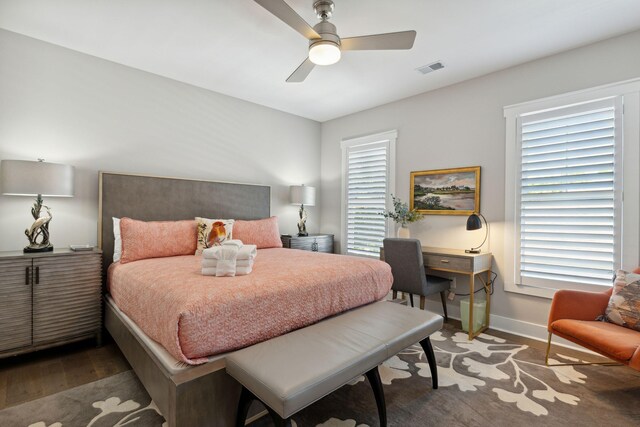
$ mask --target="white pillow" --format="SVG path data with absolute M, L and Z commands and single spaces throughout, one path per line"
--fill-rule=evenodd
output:
M 113 222 L 114 246 L 113 262 L 117 262 L 120 260 L 122 252 L 122 242 L 121 238 L 120 219 L 114 217 L 112 218 Z

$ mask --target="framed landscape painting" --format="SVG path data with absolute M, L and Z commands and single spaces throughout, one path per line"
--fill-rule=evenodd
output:
M 411 185 L 410 208 L 415 209 L 424 214 L 453 215 L 469 215 L 475 212 L 479 212 L 480 206 L 480 166 L 471 167 L 412 172 L 410 177 Z

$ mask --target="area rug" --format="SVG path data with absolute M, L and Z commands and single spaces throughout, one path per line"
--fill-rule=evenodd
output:
M 625 367 L 581 366 L 548 367 L 544 365 L 544 353 L 538 349 L 515 343 L 485 333 L 471 342 L 465 334 L 449 326 L 431 337 L 439 367 L 439 390 L 432 390 L 429 367 L 419 346 L 412 346 L 384 363 L 380 369 L 387 405 L 389 426 L 509 426 L 536 425 L 555 426 L 578 425 L 640 425 L 640 373 Z M 102 380 L 0 411 L 1 426 L 50 427 L 166 426 L 158 410 L 132 372 L 128 371 Z M 362 377 L 293 416 L 294 426 L 351 427 L 379 426 L 374 397 L 367 381 Z M 560 353 L 554 353 L 550 363 L 578 362 L 582 359 Z M 271 420 L 265 417 L 253 423 L 254 427 L 272 426 Z

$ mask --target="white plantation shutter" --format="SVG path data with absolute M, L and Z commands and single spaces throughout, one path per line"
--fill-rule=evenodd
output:
M 518 127 L 520 145 L 519 214 L 519 231 L 518 235 L 520 252 L 516 264 L 519 269 L 520 284 L 546 288 L 561 288 L 566 283 L 610 286 L 615 269 L 620 265 L 621 177 L 619 154 L 621 147 L 621 101 L 618 97 L 520 116 Z
M 368 138 L 360 138 L 356 141 L 343 147 L 345 151 L 344 164 L 344 204 L 345 232 L 343 237 L 346 254 L 379 257 L 380 249 L 383 240 L 387 234 L 387 220 L 381 215 L 385 210 L 391 189 L 390 184 L 390 174 L 392 154 L 390 145 L 395 142 L 395 137 L 389 138 L 387 134 L 383 139 L 379 134 Z

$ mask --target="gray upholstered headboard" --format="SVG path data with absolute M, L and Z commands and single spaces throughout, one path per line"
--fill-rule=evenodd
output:
M 103 172 L 99 173 L 99 220 L 98 245 L 103 251 L 103 261 L 104 273 L 112 261 L 114 242 L 112 217 L 128 217 L 145 221 L 160 220 L 178 220 L 191 219 L 197 216 L 209 218 L 229 218 L 249 220 L 270 217 L 270 186 L 241 184 L 148 176 Z

